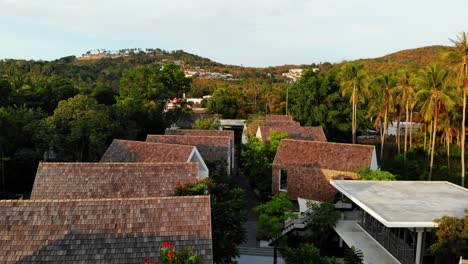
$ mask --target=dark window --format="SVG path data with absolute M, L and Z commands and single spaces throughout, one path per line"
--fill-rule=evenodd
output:
M 280 190 L 287 190 L 287 171 L 285 170 L 281 170 L 279 171 L 280 177 Z

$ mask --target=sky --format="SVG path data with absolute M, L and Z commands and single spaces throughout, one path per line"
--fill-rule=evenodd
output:
M 468 31 L 468 0 L 321 0 L 126 0 L 0 0 L 0 58 L 52 60 L 71 55 L 79 56 L 89 50 L 101 49 L 114 50 L 125 48 L 159 48 L 167 50 L 182 50 L 227 64 L 261 67 L 290 64 L 306 64 L 378 57 L 401 50 L 432 45 L 452 45 L 448 38 L 455 38 L 460 31 Z

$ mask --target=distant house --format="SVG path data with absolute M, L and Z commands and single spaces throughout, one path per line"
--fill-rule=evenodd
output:
M 374 146 L 325 142 L 285 139 L 281 141 L 274 160 L 272 168 L 272 193 L 287 192 L 289 198 L 294 199 L 301 198 L 319 201 L 332 201 L 337 191 L 329 183 L 329 179 L 357 179 L 355 171 L 362 168 L 366 167 L 374 170 L 378 168 L 375 150 Z
M 220 168 L 230 176 L 232 168 L 231 166 L 232 162 L 231 147 L 231 138 L 223 136 L 200 136 L 178 135 L 148 135 L 146 141 L 148 142 L 165 143 L 174 144 L 195 146 L 200 153 L 203 159 L 207 163 L 215 164 L 219 162 L 225 165 Z
M 190 248 L 199 254 L 202 263 L 213 263 L 210 200 L 209 196 L 185 196 L 183 197 L 161 197 L 94 199 L 58 200 L 0 200 L 0 263 L 139 263 L 143 263 L 144 258 L 148 258 L 152 261 L 158 261 L 163 241 L 171 241 L 177 249 Z
M 448 216 L 461 218 L 465 216 L 464 210 L 468 207 L 468 189 L 456 185 L 448 182 L 434 181 L 349 181 L 333 180 L 329 183 L 357 207 L 352 211 L 345 211 L 335 227 L 336 232 L 349 247 L 354 246 L 362 250 L 365 263 L 406 264 L 435 263 L 447 263 L 438 261 L 436 257 L 430 254 L 428 248 L 434 239 L 432 231 L 438 224 L 433 220 Z
M 198 136 L 208 136 L 229 137 L 231 140 L 231 160 L 234 161 L 235 153 L 235 138 L 234 131 L 230 130 L 208 130 L 186 129 L 166 129 L 165 132 L 166 135 L 177 135 Z M 231 168 L 234 169 L 234 162 L 231 163 Z
M 172 144 L 168 144 L 148 142 L 123 140 L 114 139 L 102 157 L 100 162 L 127 162 L 150 163 L 168 163 L 191 162 L 195 162 L 199 164 L 199 178 L 203 179 L 209 176 L 209 171 L 201 155 L 195 146 L 191 146 Z
M 31 199 L 79 199 L 102 198 L 127 198 L 173 196 L 177 183 L 183 183 L 193 181 L 198 179 L 198 163 L 109 163 L 67 163 L 56 162 L 52 163 L 40 163 L 37 172 L 31 195 Z
M 259 126 L 257 130 L 256 137 L 261 139 L 265 141 L 268 141 L 272 131 L 282 132 L 286 132 L 290 138 L 300 140 L 322 141 L 325 142 L 327 141 L 325 134 L 321 126 L 311 127 L 303 127 L 295 125 L 288 125 L 290 124 L 285 125 L 275 124 L 276 125 L 264 126 Z

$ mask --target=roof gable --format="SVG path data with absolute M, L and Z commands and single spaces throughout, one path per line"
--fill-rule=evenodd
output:
M 273 163 L 275 165 L 294 165 L 342 171 L 355 171 L 364 167 L 370 167 L 372 163 L 372 159 L 374 152 L 374 146 L 353 144 L 349 144 L 325 142 L 298 140 L 286 139 L 281 141 Z
M 148 135 L 146 141 L 150 142 L 167 143 L 196 146 L 204 160 L 212 160 L 229 159 L 229 151 L 231 142 L 229 137 L 211 136 L 200 136 L 178 135 Z
M 187 129 L 166 129 L 165 132 L 166 135 L 179 135 L 200 136 L 217 136 L 228 137 L 232 140 L 234 140 L 234 131 L 230 130 L 207 130 Z
M 143 258 L 148 257 L 154 260 L 158 258 L 163 241 L 172 241 L 177 248 L 191 247 L 200 254 L 202 262 L 212 262 L 210 196 L 188 196 L 186 197 L 174 197 L 115 199 L 50 200 L 0 200 L 0 263 L 47 263 L 51 262 L 55 263 L 73 261 L 88 263 L 104 260 L 110 263 L 143 263 Z
M 150 142 L 134 141 L 114 139 L 112 143 L 101 158 L 100 162 L 150 162 L 154 163 L 169 162 L 187 162 L 193 151 L 194 147 L 182 145 L 157 143 Z
M 149 197 L 170 196 L 174 195 L 175 187 L 178 182 L 187 182 L 196 180 L 198 177 L 198 163 L 40 163 L 37 172 L 31 196 L 31 199 L 75 199 L 98 198 L 116 198 Z

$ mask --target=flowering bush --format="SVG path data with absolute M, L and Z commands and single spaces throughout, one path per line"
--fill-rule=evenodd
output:
M 197 179 L 196 180 L 192 182 L 182 183 L 184 184 L 178 183 L 176 185 L 176 195 L 178 196 L 193 195 L 199 195 L 208 194 L 208 190 L 210 182 L 211 181 L 207 178 L 201 181 Z
M 147 258 L 144 258 L 144 263 L 165 264 L 200 264 L 199 256 L 192 250 L 187 249 L 181 250 L 176 250 L 174 244 L 168 241 L 164 241 L 162 245 L 159 262 L 151 262 L 151 259 Z

